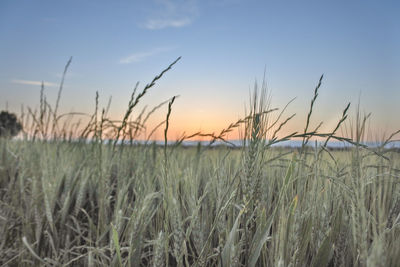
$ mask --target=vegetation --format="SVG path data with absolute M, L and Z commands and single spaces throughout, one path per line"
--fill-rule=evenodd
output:
M 97 94 L 94 114 L 90 116 L 86 127 L 81 127 L 65 118 L 83 114 L 58 115 L 45 98 L 42 86 L 40 109 L 21 115 L 26 130 L 23 140 L 0 139 L 0 261 L 3 266 L 286 266 L 397 266 L 400 261 L 399 193 L 400 161 L 399 151 L 384 148 L 396 134 L 392 135 L 378 147 L 369 148 L 364 145 L 367 117 L 357 113 L 355 119 L 347 124 L 348 104 L 331 133 L 319 133 L 319 126 L 311 130 L 311 121 L 322 78 L 315 89 L 304 131 L 281 137 L 281 131 L 294 114 L 285 118 L 285 108 L 281 111 L 272 109 L 263 84 L 260 89 L 255 88 L 247 116 L 229 125 L 218 134 L 196 133 L 184 136 L 172 144 L 168 141 L 169 118 L 173 115 L 174 96 L 147 113 L 141 111 L 135 118 L 133 110 L 146 93 L 175 62 L 138 93 L 137 85 L 132 94 L 126 113 L 120 122 L 107 118 L 108 107 L 99 111 Z M 158 126 L 164 128 L 164 146 L 149 142 L 135 143 L 137 136 L 144 131 L 148 117 L 156 110 L 168 104 L 166 120 Z M 224 141 L 227 133 L 243 125 L 243 146 L 233 149 L 228 146 L 215 149 L 211 146 L 216 140 Z M 210 144 L 189 148 L 182 147 L 183 140 L 205 135 L 210 138 Z M 273 148 L 272 145 L 293 138 L 301 138 L 303 146 L 298 149 Z M 346 151 L 334 151 L 327 146 L 329 140 L 343 141 L 349 144 Z M 320 145 L 310 146 L 309 141 L 314 136 L 326 141 Z M 348 137 L 341 137 L 336 134 L 343 127 L 347 127 Z
M 6 136 L 8 137 L 17 135 L 22 129 L 22 128 L 21 124 L 17 121 L 16 115 L 8 112 L 6 111 L 1 111 L 0 116 L 0 136 Z

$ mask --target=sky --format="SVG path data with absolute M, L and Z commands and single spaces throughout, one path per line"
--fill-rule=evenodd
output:
M 99 92 L 100 106 L 105 107 L 112 95 L 110 117 L 122 119 L 135 83 L 140 81 L 139 90 L 178 57 L 183 57 L 145 96 L 135 112 L 136 116 L 145 105 L 151 108 L 175 95 L 179 95 L 172 107 L 170 134 L 173 139 L 184 132 L 188 134 L 198 131 L 217 132 L 246 115 L 245 110 L 255 83 L 261 84 L 264 77 L 271 97 L 271 108 L 283 108 L 291 99 L 296 98 L 289 106 L 285 115 L 297 114 L 282 132 L 303 131 L 311 98 L 320 76 L 325 74 L 312 118 L 312 126 L 324 121 L 321 131 L 329 131 L 334 127 L 347 103 L 353 103 L 349 114 L 354 115 L 359 101 L 361 113 L 372 113 L 370 127 L 373 136 L 381 136 L 400 129 L 400 15 L 400 4 L 396 1 L 343 0 L 327 1 L 177 0 L 122 1 L 62 0 L 0 0 L 0 108 L 19 113 L 21 105 L 38 108 L 41 82 L 45 81 L 45 92 L 50 103 L 54 103 L 64 67 L 69 58 L 73 58 L 66 77 L 60 105 L 60 112 L 75 111 L 93 113 L 95 106 L 95 93 Z M 167 107 L 165 106 L 151 118 L 149 128 L 166 118 Z M 239 138 L 235 131 L 228 138 Z M 156 138 L 162 138 L 162 133 L 157 133 Z

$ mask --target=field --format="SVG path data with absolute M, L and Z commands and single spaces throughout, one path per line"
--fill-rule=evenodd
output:
M 200 133 L 184 137 L 172 145 L 167 138 L 169 116 L 173 111 L 174 97 L 169 101 L 166 119 L 162 125 L 165 135 L 165 145 L 129 143 L 136 137 L 135 125 L 141 125 L 146 116 L 141 116 L 138 121 L 130 121 L 132 112 L 139 101 L 163 74 L 163 72 L 144 88 L 140 93 L 134 92 L 124 118 L 119 122 L 110 122 L 96 104 L 95 112 L 87 127 L 78 133 L 77 126 L 65 124 L 61 128 L 57 113 L 58 101 L 52 109 L 42 95 L 39 111 L 25 114 L 24 121 L 25 135 L 18 139 L 0 138 L 0 266 L 342 266 L 399 266 L 400 258 L 399 197 L 400 155 L 398 150 L 384 148 L 395 135 L 391 136 L 379 146 L 369 148 L 363 145 L 366 119 L 358 114 L 348 125 L 349 137 L 339 137 L 336 132 L 347 123 L 347 107 L 332 133 L 319 133 L 317 128 L 310 131 L 310 122 L 320 83 L 316 87 L 304 131 L 281 137 L 280 131 L 291 118 L 273 117 L 264 93 L 254 95 L 249 114 L 217 135 Z M 189 148 L 182 146 L 182 140 L 198 136 L 223 141 L 226 133 L 243 125 L 243 138 L 245 145 L 235 149 L 228 146 L 215 147 L 204 145 Z M 346 150 L 333 150 L 323 144 L 313 146 L 312 138 L 341 141 L 350 144 Z M 303 146 L 295 149 L 270 147 L 274 143 L 293 138 L 303 139 Z M 106 129 L 112 129 L 112 138 L 106 137 Z

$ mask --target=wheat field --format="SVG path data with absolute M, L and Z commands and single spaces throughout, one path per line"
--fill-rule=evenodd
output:
M 315 89 L 304 129 L 282 137 L 281 131 L 294 116 L 285 116 L 284 110 L 271 109 L 267 94 L 261 89 L 254 92 L 248 113 L 244 118 L 230 124 L 218 134 L 195 133 L 174 141 L 168 140 L 169 118 L 173 111 L 174 97 L 154 108 L 166 108 L 166 120 L 158 126 L 164 133 L 163 144 L 152 142 L 135 142 L 151 113 L 133 117 L 135 109 L 146 93 L 177 62 L 173 63 L 140 91 L 137 86 L 132 94 L 125 116 L 118 122 L 107 117 L 108 108 L 99 108 L 97 95 L 94 113 L 84 128 L 64 119 L 77 114 L 61 115 L 57 113 L 62 87 L 56 104 L 52 106 L 47 102 L 42 90 L 39 110 L 30 110 L 20 115 L 25 131 L 18 139 L 0 138 L 0 266 L 400 266 L 400 184 L 400 150 L 387 148 L 397 132 L 373 148 L 365 145 L 367 117 L 359 113 L 348 119 L 349 104 L 343 111 L 335 129 L 328 133 L 320 133 L 317 128 L 311 128 L 313 109 L 321 85 L 322 77 Z M 242 145 L 233 149 L 225 138 L 227 133 L 238 129 L 242 131 Z M 207 136 L 211 143 L 190 147 L 183 146 L 184 140 Z M 302 140 L 302 145 L 296 149 L 272 146 L 292 139 Z M 331 140 L 348 144 L 344 149 L 332 149 L 328 145 Z M 217 141 L 229 144 L 225 146 L 212 146 Z M 347 136 L 338 135 L 345 126 Z M 315 145 L 313 139 L 323 140 Z

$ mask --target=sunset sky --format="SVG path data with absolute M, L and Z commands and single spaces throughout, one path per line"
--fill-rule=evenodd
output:
M 346 104 L 352 101 L 352 115 L 360 98 L 362 112 L 372 113 L 371 130 L 377 136 L 400 129 L 400 4 L 396 1 L 370 1 L 366 0 L 338 1 L 307 1 L 182 0 L 116 1 L 73 0 L 64 1 L 0 0 L 0 110 L 6 109 L 18 113 L 22 104 L 33 108 L 38 107 L 41 80 L 45 81 L 45 91 L 51 104 L 55 101 L 62 72 L 69 57 L 73 57 L 66 79 L 60 107 L 61 112 L 79 111 L 93 113 L 96 90 L 100 95 L 100 105 L 104 107 L 112 94 L 111 116 L 116 119 L 122 118 L 135 83 L 139 80 L 141 88 L 178 57 L 183 57 L 146 95 L 136 113 L 145 105 L 152 107 L 175 95 L 181 95 L 174 104 L 171 119 L 171 135 L 174 137 L 183 132 L 216 132 L 245 115 L 245 107 L 249 102 L 249 94 L 256 80 L 261 83 L 265 72 L 268 89 L 272 98 L 271 107 L 283 108 L 288 101 L 295 97 L 286 114 L 297 114 L 284 132 L 303 130 L 313 91 L 322 73 L 324 78 L 312 120 L 314 125 L 324 120 L 323 131 L 333 128 Z M 150 123 L 154 125 L 165 118 L 166 106 L 155 115 Z M 229 138 L 238 138 L 235 133 Z

